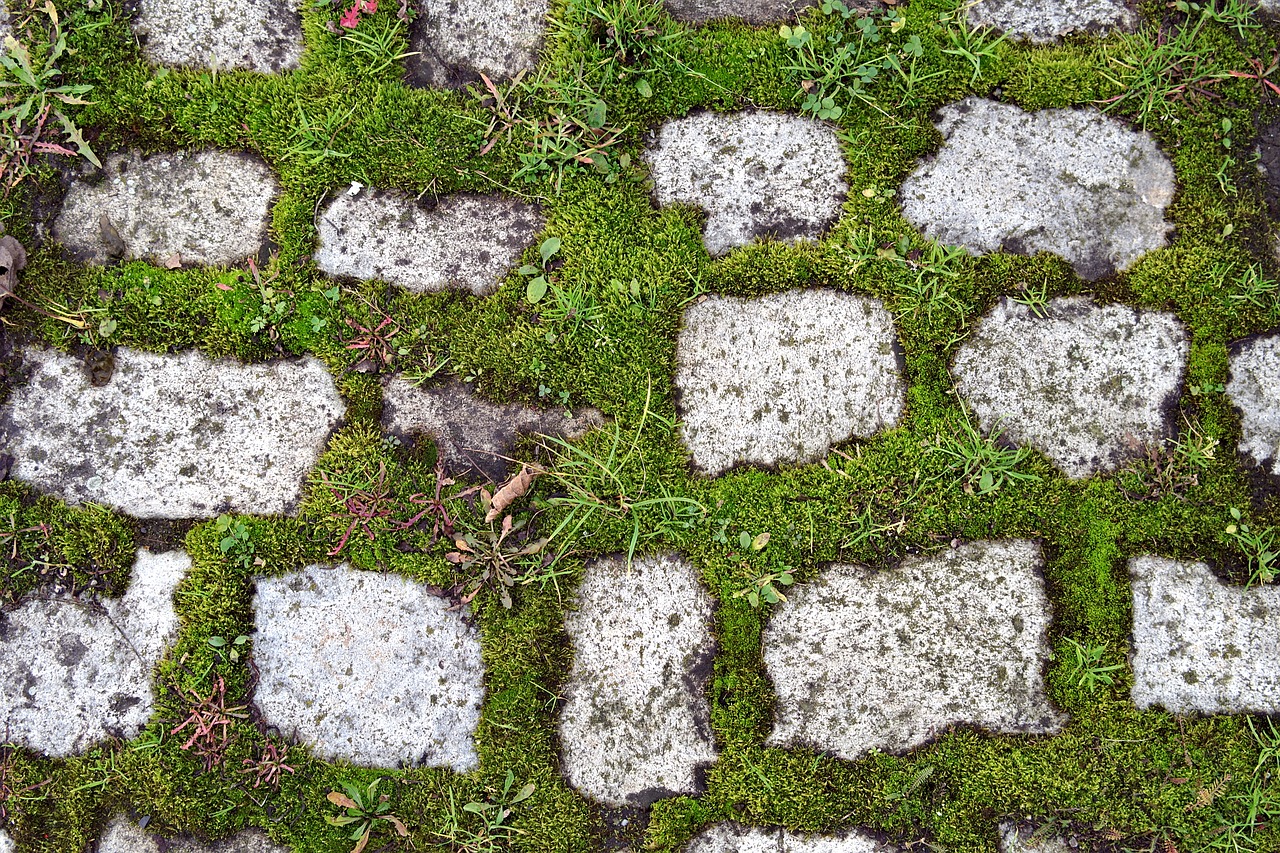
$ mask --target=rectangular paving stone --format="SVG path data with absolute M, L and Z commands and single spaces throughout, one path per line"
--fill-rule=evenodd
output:
M 274 843 L 260 830 L 250 830 L 237 833 L 223 840 L 204 842 L 188 837 L 166 838 L 150 833 L 139 827 L 136 822 L 123 815 L 116 815 L 104 830 L 94 853 L 291 853 L 290 848 Z
M 478 81 L 482 73 L 491 80 L 500 81 L 534 69 L 547 27 L 548 0 L 416 0 L 418 15 L 412 26 L 410 50 L 417 53 L 407 60 L 410 81 L 416 85 L 455 88 Z
M 1139 708 L 1162 707 L 1174 713 L 1280 713 L 1280 587 L 1270 585 L 1247 589 L 1222 583 L 1205 563 L 1142 555 L 1128 562 L 1133 593 L 1134 683 L 1130 697 Z
M 747 827 L 731 823 L 717 824 L 700 834 L 684 849 L 684 853 L 900 853 L 901 849 L 895 845 L 880 842 L 872 836 L 855 831 L 833 835 L 825 835 L 814 833 L 794 833 L 782 828 Z
M 147 58 L 155 64 L 220 70 L 243 69 L 265 73 L 277 73 L 297 68 L 303 49 L 303 37 L 297 5 L 287 0 L 138 0 L 137 11 L 131 22 Z
M 1238 446 L 1238 451 L 1255 465 L 1269 470 L 1272 475 L 1280 474 L 1280 334 L 1273 333 L 1235 343 L 1230 348 L 1230 378 L 1226 388 L 1226 396 L 1241 414 L 1241 439 Z

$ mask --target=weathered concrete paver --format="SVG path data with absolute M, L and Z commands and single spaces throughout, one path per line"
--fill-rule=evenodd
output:
M 1022 830 L 1014 823 L 1002 823 L 1000 827 L 1000 853 L 1071 853 L 1070 849 L 1065 840 L 1060 837 L 1053 837 L 1037 838 L 1034 833 Z
M 1103 34 L 1115 30 L 1130 31 L 1136 28 L 1139 20 L 1137 14 L 1125 0 L 1073 0 L 1066 2 L 1059 0 L 979 0 L 970 6 L 968 16 L 970 25 L 976 27 L 989 25 L 1008 32 L 1011 37 L 1037 43 L 1050 43 L 1072 33 Z
M 1250 459 L 1254 465 L 1267 467 L 1272 474 L 1280 474 L 1280 333 L 1246 340 L 1235 345 L 1230 350 L 1230 377 L 1225 394 L 1241 413 L 1241 440 L 1238 446 L 1239 452 Z
M 176 636 L 179 627 L 172 596 L 192 562 L 184 552 L 153 553 L 141 550 L 126 591 L 120 599 L 105 599 L 97 604 L 66 599 L 26 599 L 15 608 L 0 614 L 0 712 L 6 739 L 52 756 L 63 757 L 78 753 L 113 733 L 131 739 L 141 731 L 154 709 L 150 673 Z
M 16 844 L 8 834 L 4 830 L 0 830 L 0 853 L 15 853 L 16 849 Z
M 478 473 L 495 482 L 503 481 L 511 465 L 506 459 L 520 435 L 540 434 L 579 438 L 592 428 L 604 424 L 604 415 L 596 409 L 580 409 L 567 418 L 563 408 L 540 409 L 516 403 L 494 404 L 478 396 L 466 385 L 457 381 L 423 388 L 395 375 L 383 381 L 383 429 L 402 437 L 429 435 L 435 442 L 440 459 L 449 471 L 455 473 Z
M 1072 479 L 1114 469 L 1172 432 L 1170 408 L 1176 400 L 1189 350 L 1188 334 L 1174 314 L 1136 310 L 1123 305 L 1095 305 L 1087 296 L 1052 299 L 1040 312 L 1006 298 L 978 323 L 966 342 L 959 348 L 952 369 L 958 394 L 987 433 L 998 428 L 1006 440 L 1038 448 Z
M 498 196 L 457 195 L 445 197 L 429 210 L 408 196 L 397 192 L 363 191 L 354 196 L 345 191 L 334 198 L 319 217 L 319 246 L 313 257 L 318 268 L 331 275 L 365 279 L 380 279 L 418 293 L 455 289 L 479 295 L 491 294 L 546 223 L 540 210 L 534 205 Z
M 164 356 L 121 347 L 114 355 L 114 370 L 104 384 L 77 357 L 36 348 L 24 353 L 24 364 L 31 372 L 30 382 L 18 387 L 0 410 L 0 448 L 16 457 L 11 475 L 73 503 L 102 502 L 135 517 L 158 518 L 213 517 L 224 511 L 278 515 L 292 510 L 300 496 L 305 477 L 346 409 L 324 365 L 314 358 L 249 366 L 228 360 L 213 361 L 196 351 Z
M 258 830 L 243 831 L 220 841 L 201 841 L 187 837 L 165 838 L 148 833 L 127 817 L 120 815 L 113 818 L 108 824 L 99 840 L 95 853 L 291 853 L 290 848 L 272 842 L 265 834 Z
M 1245 588 L 1224 584 L 1204 563 L 1143 556 L 1128 562 L 1133 593 L 1134 677 L 1131 699 L 1141 709 L 1159 706 L 1174 713 L 1280 713 L 1280 665 L 1275 652 L 1280 646 L 1280 586 Z
M 220 70 L 243 69 L 265 73 L 277 73 L 297 68 L 303 49 L 303 38 L 297 5 L 286 0 L 140 0 L 132 24 L 147 58 L 155 64 Z
M 506 79 L 535 67 L 546 27 L 549 6 L 547 0 L 415 0 L 419 14 L 413 25 L 410 50 L 419 54 L 408 58 L 409 79 L 420 86 L 458 87 L 477 80 L 482 73 L 492 80 Z
M 906 402 L 892 317 L 878 300 L 826 290 L 793 290 L 752 300 L 714 296 L 687 309 L 677 346 L 676 384 L 683 421 L 682 436 L 696 467 L 715 475 L 741 464 L 810 463 L 823 457 L 834 443 L 857 437 L 867 437 L 898 422 Z
M 773 616 L 764 633 L 764 660 L 777 695 L 775 728 L 767 743 L 827 750 L 852 761 L 873 749 L 900 752 L 922 745 L 952 725 L 973 725 L 1003 733 L 1052 733 L 1064 720 L 1045 696 L 1042 672 L 1049 655 L 1046 633 L 1052 616 L 1041 576 L 1043 563 L 1038 544 L 1025 540 L 967 543 L 955 549 L 911 559 L 885 572 L 836 563 L 812 581 L 792 588 Z
M 816 5 L 817 0 L 664 0 L 664 4 L 672 17 L 681 20 L 700 23 L 725 18 L 738 18 L 752 24 L 762 24 L 774 21 L 795 19 L 800 10 Z
M 566 614 L 565 627 L 575 650 L 560 721 L 564 773 L 570 784 L 584 794 L 605 804 L 643 806 L 662 796 L 697 793 L 700 788 L 699 769 L 716 760 L 705 693 L 713 651 L 711 628 L 712 604 L 692 566 L 673 555 L 638 558 L 629 569 L 623 558 L 605 559 L 589 564 L 576 600 L 577 609 Z
M 294 733 L 322 758 L 378 767 L 427 765 L 469 772 L 479 763 L 473 741 L 484 693 L 479 633 L 462 612 L 451 610 L 448 601 L 407 578 L 355 570 L 344 564 L 334 567 L 315 565 L 282 577 L 259 579 L 253 603 L 256 615 L 253 656 L 261 675 L 254 700 L 266 720 L 283 732 Z
M 751 111 L 725 114 L 705 112 L 669 121 L 659 130 L 656 143 L 643 155 L 650 168 L 658 202 L 663 205 L 678 203 L 701 207 L 709 214 L 704 233 L 704 245 L 714 258 L 763 236 L 773 236 L 783 240 L 816 239 L 838 218 L 848 190 L 842 153 L 833 126 L 793 114 Z
M 178 262 L 197 265 L 233 265 L 259 253 L 266 240 L 271 204 L 280 190 L 275 174 L 257 155 L 208 149 L 144 156 L 137 151 L 106 157 L 101 181 L 78 180 L 70 186 L 52 233 L 79 260 L 102 264 L 114 258 L 141 258 L 157 263 Z
M 976 255 L 1003 250 L 1027 255 L 1046 250 L 1065 258 L 1082 278 L 1095 280 L 1125 269 L 1146 252 L 1164 246 L 1172 225 L 1163 218 L 1175 190 L 1174 168 L 1149 134 L 1132 129 L 1094 109 L 1053 109 L 1028 113 L 1015 106 L 973 97 L 939 109 L 937 125 L 945 140 L 937 156 L 923 163 L 904 183 L 900 194 L 904 216 L 932 240 L 962 245 Z
M 685 853 L 889 853 L 900 850 L 897 846 L 879 843 L 875 838 L 854 831 L 834 836 L 793 833 L 782 828 L 755 828 L 726 823 L 716 825 L 697 836 L 685 849 Z

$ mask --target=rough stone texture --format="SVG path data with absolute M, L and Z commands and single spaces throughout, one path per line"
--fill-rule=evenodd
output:
M 78 753 L 113 733 L 127 739 L 138 735 L 153 711 L 150 672 L 176 637 L 179 626 L 172 595 L 192 562 L 184 552 L 151 553 L 144 550 L 139 552 L 126 595 L 94 604 L 72 600 L 27 598 L 14 609 L 0 614 L 0 711 L 7 739 L 48 755 L 62 757 Z
M 1274 714 L 1280 712 L 1280 662 L 1274 653 L 1280 646 L 1280 585 L 1246 589 L 1221 583 L 1204 563 L 1145 556 L 1130 560 L 1129 567 L 1133 593 L 1134 683 L 1130 696 L 1139 709 L 1160 706 L 1174 713 L 1202 712 L 1207 714 L 1241 712 Z
M 443 385 L 422 388 L 396 376 L 384 380 L 382 425 L 385 430 L 399 436 L 428 435 L 435 441 L 440 459 L 452 473 L 477 473 L 495 482 L 505 479 L 512 464 L 502 457 L 509 455 L 519 435 L 542 434 L 578 438 L 606 421 L 597 409 L 579 409 L 566 418 L 564 408 L 539 409 L 517 403 L 496 404 L 479 397 L 465 384 L 453 381 Z
M 637 559 L 629 569 L 623 559 L 605 559 L 589 564 L 577 597 L 577 609 L 566 615 L 565 628 L 575 650 L 560 721 L 564 773 L 571 784 L 584 794 L 606 804 L 644 806 L 665 795 L 697 793 L 701 788 L 700 770 L 716 758 L 705 691 L 714 649 L 711 634 L 712 602 L 700 584 L 696 569 L 676 556 L 664 555 Z
M 667 122 L 659 132 L 656 143 L 644 155 L 650 167 L 658 201 L 663 205 L 679 203 L 701 207 L 709 214 L 704 233 L 704 244 L 711 256 L 721 256 L 766 234 L 783 240 L 816 239 L 838 218 L 848 190 L 843 157 L 833 126 L 789 113 L 763 112 L 720 113 L 703 112 Z
M 1034 0 L 979 0 L 969 8 L 969 24 L 974 27 L 990 25 L 1007 32 L 1014 38 L 1039 43 L 1053 42 L 1070 33 L 1087 33 L 1100 35 L 1116 30 L 1132 31 L 1138 24 L 1138 14 L 1123 0 Z
M 0 853 L 15 853 L 16 849 L 15 843 L 9 835 L 4 830 L 0 830 Z
M 318 757 L 370 766 L 428 765 L 468 772 L 479 764 L 473 741 L 484 693 L 479 633 L 463 613 L 450 610 L 448 601 L 407 578 L 355 570 L 345 563 L 335 568 L 315 565 L 283 577 L 258 580 L 254 603 L 256 618 L 253 655 L 262 675 L 254 699 L 267 722 L 309 744 Z
M 416 0 L 419 14 L 412 27 L 410 50 L 420 54 L 408 58 L 407 64 L 410 81 L 418 85 L 458 87 L 479 79 L 481 72 L 492 80 L 508 78 L 535 67 L 546 26 L 548 0 Z
M 816 0 L 665 0 L 665 5 L 673 18 L 697 23 L 726 18 L 738 18 L 753 24 L 763 24 L 773 21 L 794 19 L 802 9 L 816 5 Z
M 901 195 L 904 216 L 933 240 L 962 245 L 975 255 L 1003 250 L 1027 255 L 1046 250 L 1064 257 L 1081 277 L 1093 281 L 1126 268 L 1147 251 L 1163 246 L 1172 227 L 1163 217 L 1175 190 L 1173 166 L 1148 134 L 1131 129 L 1093 109 L 1055 109 L 1028 113 L 1012 105 L 971 97 L 938 110 L 937 126 L 946 141 L 938 154 L 918 168 L 903 184 Z
M 70 186 L 52 233 L 79 260 L 101 264 L 121 255 L 164 263 L 176 256 L 187 265 L 233 265 L 259 253 L 267 237 L 271 203 L 280 189 L 272 170 L 256 155 L 215 150 L 173 152 L 146 157 L 137 152 L 108 156 L 100 181 L 79 180 Z
M 1039 546 L 1028 540 L 970 543 L 883 571 L 835 564 L 814 581 L 793 588 L 787 601 L 778 607 L 764 634 L 764 660 L 777 695 L 775 728 L 767 743 L 830 750 L 840 757 L 854 761 L 872 749 L 900 752 L 922 745 L 953 724 L 976 725 L 999 733 L 1051 733 L 1064 721 L 1045 697 L 1042 673 L 1049 651 L 1046 635 L 1051 615 L 1041 576 L 1042 562 Z
M 784 462 L 812 462 L 823 457 L 834 443 L 854 437 L 865 437 L 896 424 L 904 411 L 905 393 L 892 318 L 877 300 L 825 290 L 793 290 L 752 300 L 714 296 L 687 309 L 677 345 L 676 384 L 683 421 L 682 435 L 696 466 L 715 475 L 742 463 L 768 465 Z
M 872 837 L 856 832 L 850 832 L 835 836 L 793 833 L 781 828 L 750 828 L 730 823 L 716 825 L 697 836 L 685 849 L 685 853 L 887 853 L 900 850 L 895 846 L 881 843 Z
M 298 68 L 303 46 L 303 38 L 297 5 L 288 0 L 140 0 L 132 25 L 142 44 L 144 53 L 151 62 L 164 65 L 226 69 L 245 69 L 265 73 L 276 73 Z
M 299 498 L 305 475 L 312 467 L 345 409 L 326 367 L 314 358 L 249 366 L 228 360 L 212 361 L 197 351 L 164 356 L 120 347 L 114 358 L 114 371 L 104 385 L 96 386 L 79 358 L 49 350 L 28 350 L 23 357 L 31 381 L 17 388 L 0 411 L 0 447 L 17 458 L 11 474 L 71 503 L 102 502 L 135 517 L 160 518 L 212 517 L 227 511 L 268 515 L 288 512 Z
M 1280 0 L 1256 0 L 1256 5 L 1264 11 L 1275 13 L 1280 13 Z
M 546 223 L 538 207 L 512 199 L 495 196 L 454 195 L 444 198 L 430 211 L 410 197 L 394 192 L 361 192 L 355 196 L 344 192 L 335 197 L 321 215 L 318 225 L 319 246 L 313 258 L 319 269 L 331 275 L 367 279 L 380 279 L 418 293 L 455 289 L 480 295 L 491 294 Z
M 165 838 L 150 834 L 138 827 L 137 823 L 123 816 L 116 816 L 108 824 L 99 840 L 96 853 L 291 853 L 289 848 L 272 842 L 265 834 L 257 830 L 244 831 L 223 840 L 214 842 L 202 841 L 187 837 Z
M 1029 307 L 1004 298 L 977 326 L 957 353 L 952 370 L 960 396 L 974 412 L 982 429 L 989 433 L 998 426 L 1006 440 L 1038 448 L 1072 479 L 1118 468 L 1123 461 L 1171 433 L 1169 408 L 1175 403 L 1189 349 L 1188 336 L 1174 314 L 1135 310 L 1122 305 L 1098 306 L 1085 297 L 1052 299 L 1040 318 Z
M 1000 853 L 1072 853 L 1067 843 L 1061 837 L 1035 838 L 1032 832 L 1020 829 L 1017 825 L 1010 823 L 1003 823 L 1000 827 Z
M 1255 465 L 1268 467 L 1272 474 L 1280 474 L 1280 334 L 1250 339 L 1231 347 L 1230 378 L 1226 388 L 1227 397 L 1241 412 L 1241 440 L 1238 447 L 1240 453 L 1250 458 Z

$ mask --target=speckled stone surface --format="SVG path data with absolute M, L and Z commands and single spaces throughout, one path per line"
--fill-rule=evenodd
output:
M 899 853 L 900 848 L 894 845 L 880 843 L 873 837 L 855 831 L 833 835 L 794 833 L 781 828 L 746 827 L 730 823 L 714 825 L 700 834 L 684 849 L 684 853 Z
M 177 635 L 179 625 L 174 606 L 174 592 L 192 563 L 184 552 L 153 553 L 144 550 L 139 552 L 127 590 L 121 598 L 92 602 L 66 598 L 27 597 L 15 607 L 0 613 L 0 717 L 6 740 L 54 757 L 72 756 L 113 734 L 126 739 L 136 737 L 153 713 L 152 670 Z
M 1037 837 L 1037 833 L 1028 830 L 1020 829 L 1018 825 L 1011 823 L 1001 823 L 1000 828 L 1000 842 L 999 853 L 1071 853 L 1071 849 L 1063 838 L 1057 836 Z
M 137 12 L 131 22 L 147 58 L 155 64 L 223 70 L 244 69 L 265 73 L 278 73 L 298 68 L 303 48 L 303 37 L 297 5 L 287 0 L 138 0 Z
M 480 635 L 465 612 L 451 609 L 448 601 L 405 577 L 356 570 L 345 564 L 335 567 L 315 565 L 283 577 L 259 578 L 253 602 L 256 622 L 252 653 L 261 676 L 253 698 L 268 724 L 294 735 L 322 759 L 378 767 L 418 766 L 449 767 L 462 774 L 476 768 L 478 760 L 473 741 L 484 693 Z
M 1280 334 L 1273 333 L 1239 342 L 1230 348 L 1230 378 L 1226 388 L 1226 396 L 1241 414 L 1241 439 L 1237 450 L 1253 464 L 1267 469 L 1273 474 L 1280 474 Z
M 292 512 L 306 477 L 346 408 L 324 364 L 313 358 L 247 366 L 230 360 L 213 361 L 197 351 L 164 356 L 121 347 L 114 354 L 114 369 L 103 384 L 78 358 L 51 350 L 35 349 L 24 352 L 24 366 L 31 371 L 29 383 L 18 386 L 0 410 L 0 449 L 16 457 L 11 475 L 73 503 L 104 503 L 139 518 L 210 518 L 227 511 L 268 515 Z
M 700 770 L 716 759 L 705 692 L 714 647 L 711 630 L 712 603 L 692 566 L 673 555 L 637 558 L 630 568 L 622 558 L 591 562 L 564 625 L 575 651 L 560 718 L 563 771 L 570 784 L 587 796 L 606 804 L 642 806 L 667 795 L 696 793 L 701 790 Z
M 1222 583 L 1205 563 L 1143 556 L 1128 562 L 1133 592 L 1134 682 L 1130 697 L 1139 708 L 1162 707 L 1174 713 L 1280 713 L 1280 663 L 1275 650 L 1280 647 L 1280 586 L 1270 585 L 1248 589 Z
M 71 183 L 52 233 L 79 260 L 102 264 L 115 259 L 145 259 L 158 264 L 179 260 L 183 265 L 235 265 L 258 255 L 267 238 L 271 206 L 280 189 L 275 174 L 260 157 L 252 154 L 207 149 L 144 156 L 137 151 L 105 157 L 103 171 Z
M 1189 347 L 1189 335 L 1172 313 L 1138 310 L 1122 305 L 1097 305 L 1086 297 L 1052 299 L 1038 314 L 1029 307 L 1006 298 L 977 323 L 955 356 L 952 372 L 960 398 L 971 409 L 984 433 L 999 429 L 1004 440 L 1037 448 L 1073 479 L 1115 469 L 1173 433 L 1171 410 L 1179 393 Z
M 681 435 L 697 468 L 717 475 L 740 464 L 810 463 L 824 457 L 834 443 L 870 435 L 897 424 L 906 404 L 893 319 L 878 300 L 826 290 L 792 290 L 755 299 L 713 296 L 687 309 L 677 345 L 676 385 L 682 421 Z
M 430 208 L 401 193 L 363 190 L 356 195 L 340 192 L 321 213 L 318 221 L 319 245 L 313 259 L 319 268 L 330 275 L 366 279 L 380 279 L 418 293 L 453 289 L 480 295 L 492 293 L 546 224 L 538 207 L 504 197 L 459 195 L 445 197 Z
M 848 188 L 844 178 L 846 167 L 833 125 L 787 113 L 749 111 L 733 113 L 698 113 L 664 123 L 644 157 L 649 166 L 659 205 L 685 204 L 703 208 L 708 214 L 703 243 L 713 257 L 766 236 L 788 241 L 818 239 L 839 216 Z
M 1059 40 L 1062 36 L 1074 33 L 1086 33 L 1100 35 L 1117 30 L 1133 30 L 1140 20 L 1132 5 L 1124 0 L 979 0 L 970 5 L 968 16 L 970 25 L 974 27 L 990 25 L 1009 33 L 1012 38 L 1043 44 Z
M 815 5 L 818 0 L 664 0 L 664 4 L 671 15 L 678 20 L 700 23 L 725 18 L 737 18 L 752 24 L 760 24 L 783 20 L 794 20 L 800 11 Z
M 411 29 L 411 50 L 418 54 L 407 59 L 410 82 L 423 86 L 456 87 L 479 80 L 481 73 L 497 82 L 535 68 L 547 24 L 546 19 L 549 7 L 547 0 L 414 0 L 419 14 Z
M 938 154 L 922 163 L 903 184 L 900 194 L 904 217 L 931 239 L 963 246 L 976 255 L 1004 251 L 1020 254 L 1051 252 L 1065 258 L 1082 278 L 1095 280 L 1127 268 L 1146 252 L 1165 245 L 1172 226 L 1164 217 L 1176 189 L 1173 166 L 1148 133 L 1137 131 L 1095 109 L 1056 109 L 1026 112 L 1016 106 L 973 97 L 939 109 L 936 122 L 945 142 Z
M 1065 719 L 1048 701 L 1042 677 L 1049 653 L 1047 633 L 1052 615 L 1042 579 L 1043 560 L 1038 544 L 1022 540 L 971 543 L 904 561 L 901 565 L 881 571 L 839 563 L 787 591 L 788 600 L 777 606 L 764 633 L 764 661 L 777 696 L 775 726 L 767 744 L 828 750 L 843 759 L 856 760 L 874 749 L 898 753 L 920 746 L 954 725 L 971 725 L 1003 733 L 1053 733 Z
M 166 838 L 148 833 L 127 817 L 119 815 L 112 819 L 104 830 L 94 853 L 291 853 L 290 848 L 273 842 L 259 830 L 250 830 L 241 832 L 219 841 L 202 841 L 188 837 Z

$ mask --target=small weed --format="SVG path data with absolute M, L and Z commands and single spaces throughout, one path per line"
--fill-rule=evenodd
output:
M 405 36 L 400 22 L 393 18 L 388 17 L 350 29 L 339 38 L 349 54 L 360 58 L 367 74 L 376 75 L 388 70 L 409 57 L 419 55 L 419 51 L 403 51 Z M 361 7 L 359 1 L 351 10 Z
M 219 542 L 220 551 L 225 555 L 245 568 L 265 566 L 265 561 L 256 556 L 256 547 L 249 530 L 244 521 L 224 513 L 216 519 L 215 528 L 221 535 Z
M 972 69 L 969 85 L 973 88 L 983 76 L 984 70 L 988 64 L 998 58 L 997 48 L 1007 37 L 1006 33 L 992 39 L 993 31 L 985 27 L 974 29 L 969 26 L 967 13 L 969 4 L 961 3 L 954 13 L 947 13 L 940 16 L 939 23 L 947 27 L 947 36 L 951 47 L 942 49 L 942 53 L 960 57 L 969 63 Z
M 458 810 L 452 788 L 449 792 L 449 804 L 444 826 L 437 834 L 450 849 L 459 853 L 497 853 L 511 849 L 516 836 L 525 834 L 506 823 L 516 805 L 528 799 L 536 789 L 534 783 L 527 783 L 512 796 L 511 791 L 515 783 L 514 772 L 508 769 L 502 791 L 495 802 L 468 802 Z M 469 821 L 465 815 L 471 815 L 475 818 Z M 472 829 L 472 825 L 478 821 L 478 826 Z
M 260 311 L 249 323 L 250 331 L 256 334 L 267 329 L 269 339 L 273 342 L 278 342 L 280 334 L 279 327 L 293 310 L 288 298 L 294 295 L 290 292 L 276 289 L 273 284 L 278 276 L 278 271 L 264 279 L 253 257 L 247 259 L 249 269 L 260 299 Z
M 465 590 L 461 600 L 467 604 L 487 585 L 497 592 L 504 608 L 509 609 L 513 606 L 510 590 L 517 584 L 525 582 L 530 570 L 542 562 L 540 557 L 547 544 L 547 539 L 532 539 L 525 520 L 515 521 L 510 514 L 504 516 L 496 528 L 491 521 L 488 530 L 478 533 L 468 532 L 454 542 L 457 550 L 446 554 L 446 559 L 459 567 L 465 576 L 458 587 Z
M 295 774 L 295 768 L 287 763 L 290 747 L 286 744 L 277 744 L 269 739 L 258 759 L 243 759 L 243 768 L 240 772 L 245 775 L 252 775 L 254 779 L 253 787 L 256 789 L 264 785 L 271 789 L 279 790 L 283 773 Z
M 1231 543 L 1246 556 L 1249 575 L 1247 586 L 1272 583 L 1280 569 L 1277 565 L 1277 559 L 1280 555 L 1276 553 L 1275 538 L 1275 528 L 1267 527 L 1257 530 L 1242 520 L 1242 513 L 1238 508 L 1232 507 L 1230 513 L 1234 521 L 1227 526 L 1224 531 Z
M 1263 266 L 1259 263 L 1250 264 L 1241 270 L 1231 264 L 1223 263 L 1215 266 L 1210 275 L 1215 293 L 1226 294 L 1224 308 L 1239 317 L 1239 310 L 1251 307 L 1261 310 L 1270 318 L 1280 317 L 1280 282 L 1266 276 Z
M 681 32 L 663 32 L 664 14 L 660 4 L 646 0 L 606 0 L 598 6 L 587 4 L 586 13 L 596 21 L 608 57 L 604 64 L 602 76 L 605 81 L 631 81 L 640 96 L 647 99 L 653 96 L 652 80 L 661 61 L 671 57 L 664 45 L 683 37 Z
M 790 568 L 766 573 L 753 580 L 745 587 L 736 591 L 733 598 L 745 598 L 753 608 L 759 608 L 762 603 L 772 605 L 786 600 L 785 596 L 778 587 L 789 587 L 795 582 Z
M 1027 306 L 1033 315 L 1042 319 L 1048 317 L 1048 306 L 1050 298 L 1048 294 L 1048 282 L 1047 278 L 1038 285 L 1034 285 L 1023 282 L 1020 290 L 1010 297 L 1015 302 Z
M 526 298 L 529 303 L 534 304 L 540 301 L 547 293 L 551 276 L 550 265 L 554 256 L 561 250 L 561 240 L 556 237 L 548 237 L 539 246 L 540 264 L 526 264 L 519 269 L 519 273 L 528 279 L 526 287 Z
M 1125 468 L 1119 481 L 1119 488 L 1131 500 L 1158 500 L 1168 494 L 1183 499 L 1189 490 L 1199 485 L 1200 474 L 1211 466 L 1215 458 L 1218 440 L 1205 434 L 1184 418 L 1183 438 L 1179 440 L 1170 439 L 1143 446 L 1130 448 L 1139 453 L 1138 459 Z
M 241 655 L 241 650 L 248 642 L 250 638 L 246 635 L 240 635 L 231 640 L 221 636 L 210 636 L 206 641 L 207 645 L 215 649 L 225 649 L 227 657 L 231 663 L 239 662 Z
M 42 790 L 52 782 L 52 778 L 47 778 L 40 782 L 31 784 L 24 784 L 16 779 L 17 772 L 14 768 L 14 752 L 11 744 L 0 745 L 0 824 L 10 819 L 10 809 L 15 803 L 42 801 L 48 797 L 48 792 Z
M 1107 651 L 1106 647 L 1101 645 L 1085 645 L 1069 637 L 1065 640 L 1070 646 L 1074 656 L 1074 662 L 1069 676 L 1076 686 L 1094 692 L 1100 686 L 1110 686 L 1114 684 L 1113 673 L 1124 668 L 1122 664 L 1105 665 L 1103 661 Z
M 344 810 L 337 815 L 326 816 L 325 821 L 330 825 L 343 828 L 353 827 L 348 839 L 357 842 L 351 853 L 361 853 L 366 847 L 374 830 L 382 826 L 393 828 L 399 837 L 409 837 L 409 831 L 401 819 L 391 812 L 389 795 L 376 793 L 382 779 L 375 779 L 363 793 L 355 783 L 341 782 L 343 791 L 331 791 L 325 799 Z
M 1016 470 L 1032 453 L 1027 447 L 1004 448 L 997 445 L 1002 434 L 999 425 L 993 427 L 989 438 L 984 438 L 969 420 L 968 410 L 963 410 L 964 418 L 959 436 L 946 438 L 935 445 L 937 450 L 953 460 L 951 469 L 959 472 L 959 481 L 966 493 L 984 495 L 992 493 L 1009 483 L 1020 481 L 1040 481 L 1040 476 Z
M 312 165 L 316 165 L 330 159 L 345 159 L 352 156 L 350 152 L 341 151 L 334 147 L 337 136 L 352 123 L 356 107 L 354 103 L 344 114 L 325 112 L 309 116 L 300 103 L 296 103 L 296 109 L 298 120 L 291 130 L 292 142 L 285 150 L 284 154 L 303 160 Z
M 232 730 L 233 720 L 247 719 L 246 705 L 228 706 L 225 681 L 222 676 L 217 676 L 214 686 L 207 697 L 202 696 L 193 689 L 178 689 L 178 695 L 188 703 L 188 717 L 168 732 L 171 736 L 190 728 L 189 738 L 179 747 L 199 757 L 206 772 L 222 764 L 226 753 L 234 741 Z

